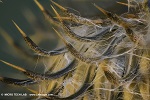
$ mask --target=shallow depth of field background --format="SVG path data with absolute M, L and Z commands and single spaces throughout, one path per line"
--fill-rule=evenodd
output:
M 22 36 L 21 36 L 16 28 L 12 22 L 12 20 L 14 20 L 26 34 L 30 36 L 38 45 L 45 49 L 50 50 L 54 49 L 57 45 L 57 41 L 58 37 L 54 34 L 51 27 L 52 27 L 45 19 L 42 13 L 34 2 L 33 0 L 2 0 L 3 2 L 4 3 L 0 3 L 0 27 L 10 35 L 14 41 L 21 45 L 25 48 L 25 51 L 28 51 L 34 54 L 27 46 L 23 40 Z M 127 11 L 127 7 L 122 5 L 117 4 L 116 1 L 126 2 L 126 0 L 53 0 L 56 2 L 60 4 L 65 7 L 66 7 L 73 11 L 73 12 L 80 13 L 81 16 L 89 18 L 96 17 L 100 17 L 104 18 L 105 16 L 92 5 L 94 3 L 107 10 L 116 13 L 120 14 Z M 43 70 L 44 66 L 43 64 L 38 64 L 38 60 L 32 61 L 31 61 L 29 57 L 23 57 L 22 53 L 17 51 L 14 47 L 8 44 L 1 34 L 1 28 L 0 31 L 0 59 L 7 61 L 16 65 L 21 66 L 27 69 L 35 70 L 36 71 Z M 0 76 L 7 77 L 15 78 L 17 79 L 26 78 L 22 73 L 0 62 Z M 16 92 L 20 93 L 21 91 L 24 93 L 30 92 L 24 88 L 4 84 L 4 83 L 0 82 L 0 93 L 11 93 Z M 54 15 L 53 11 L 52 11 L 50 6 L 51 2 L 48 0 L 39 0 L 40 3 Z M 5 99 L 3 100 L 11 99 L 8 97 L 4 97 L 0 96 L 0 99 Z M 73 9 L 78 10 L 76 11 L 72 10 Z M 22 99 L 20 98 L 16 97 L 18 98 L 16 99 Z

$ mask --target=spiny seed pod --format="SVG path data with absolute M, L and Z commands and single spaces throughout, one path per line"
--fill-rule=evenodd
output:
M 50 51 L 40 48 L 37 43 L 22 30 L 17 23 L 17 20 L 13 21 L 14 25 L 21 35 L 20 35 L 29 48 L 35 52 L 38 56 L 45 57 L 49 63 L 49 67 L 45 67 L 44 73 L 35 71 L 30 69 L 21 67 L 3 60 L 0 60 L 0 62 L 5 64 L 23 73 L 27 78 L 25 79 L 14 78 L 4 77 L 0 76 L 0 81 L 10 85 L 24 87 L 29 91 L 35 95 L 29 98 L 43 99 L 50 100 L 70 100 L 74 99 L 81 100 L 129 100 L 150 100 L 150 91 L 149 93 L 150 85 L 150 45 L 150 20 L 149 15 L 150 17 L 149 0 L 128 0 L 129 3 L 117 2 L 123 6 L 128 6 L 128 12 L 118 15 L 112 12 L 107 11 L 100 7 L 96 4 L 93 4 L 94 7 L 105 15 L 105 19 L 100 16 L 96 19 L 85 18 L 69 11 L 68 8 L 61 5 L 52 0 L 50 0 L 51 4 L 51 12 L 41 5 L 38 0 L 34 0 L 35 3 L 41 11 L 46 18 L 46 20 L 52 24 L 53 33 L 57 34 L 62 42 L 63 46 L 62 46 Z M 13 46 L 23 54 L 31 58 L 34 58 L 31 54 L 24 52 L 24 48 L 17 44 L 5 31 L 1 31 L 2 35 L 9 45 Z M 37 89 L 30 87 L 31 85 L 34 85 Z M 38 59 L 37 55 L 34 59 Z M 42 62 L 41 58 L 38 62 Z M 63 13 L 58 13 L 61 11 Z

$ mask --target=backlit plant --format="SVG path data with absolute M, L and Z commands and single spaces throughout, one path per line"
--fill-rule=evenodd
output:
M 27 87 L 30 85 L 39 84 L 38 90 L 41 90 L 40 93 L 49 94 L 45 96 L 41 96 L 37 95 L 36 98 L 41 99 L 41 98 L 58 100 L 56 99 L 72 100 L 70 99 L 97 100 L 132 100 L 150 100 L 150 79 L 149 75 L 150 71 L 149 69 L 150 59 L 149 42 L 150 44 L 149 34 L 150 36 L 149 27 L 149 18 L 150 14 L 149 13 L 148 0 L 139 1 L 133 0 L 128 0 L 128 3 L 118 2 L 124 6 L 128 6 L 128 12 L 118 15 L 105 10 L 97 5 L 93 4 L 97 10 L 101 11 L 106 17 L 104 20 L 100 15 L 98 19 L 91 19 L 82 17 L 71 12 L 66 8 L 51 0 L 52 4 L 51 7 L 53 11 L 56 16 L 52 16 L 37 0 L 34 0 L 37 5 L 40 9 L 48 21 L 53 25 L 53 29 L 55 33 L 59 36 L 64 45 L 53 50 L 49 51 L 41 48 L 35 44 L 19 26 L 15 21 L 12 21 L 21 34 L 27 45 L 38 55 L 46 57 L 51 64 L 48 68 L 46 68 L 44 73 L 35 72 L 7 62 L 3 60 L 0 61 L 20 71 L 29 78 L 23 80 L 5 77 L 0 77 L 0 80 L 5 83 L 8 84 L 26 87 L 31 92 L 37 94 L 40 92 Z M 61 10 L 61 13 L 57 12 Z

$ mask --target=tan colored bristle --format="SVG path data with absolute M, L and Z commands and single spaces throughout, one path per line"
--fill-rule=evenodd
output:
M 56 15 L 60 22 L 62 22 L 62 20 L 60 16 L 54 7 L 51 5 L 51 7 Z
M 9 66 L 23 72 L 25 72 L 27 71 L 19 66 L 14 65 L 5 61 L 1 60 L 0 61 Z
M 39 0 L 34 0 L 34 1 L 40 9 L 42 11 L 44 11 L 44 9 L 42 5 L 37 1 Z
M 65 11 L 66 11 L 68 10 L 57 3 L 52 0 L 50 0 L 50 1 L 62 10 Z
M 17 24 L 12 20 L 12 21 L 21 34 L 23 37 L 27 37 L 27 36 Z

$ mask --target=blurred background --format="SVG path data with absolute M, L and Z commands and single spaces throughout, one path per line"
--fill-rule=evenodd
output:
M 33 70 L 37 72 L 43 70 L 44 70 L 44 65 L 43 63 L 39 63 L 38 59 L 40 59 L 40 57 L 38 57 L 28 48 L 19 32 L 16 28 L 12 22 L 13 19 L 25 33 L 36 43 L 41 47 L 46 49 L 47 50 L 51 50 L 57 47 L 58 43 L 58 37 L 53 33 L 52 29 L 52 25 L 48 23 L 48 22 L 43 15 L 33 0 L 2 0 L 3 2 L 4 3 L 0 3 L 0 59 L 4 60 L 27 69 Z M 103 8 L 109 11 L 119 14 L 126 12 L 127 12 L 127 7 L 116 3 L 117 1 L 124 2 L 128 2 L 125 0 L 53 0 L 56 2 L 67 8 L 72 11 L 82 16 L 83 17 L 89 18 L 93 18 L 97 17 L 104 18 L 105 16 L 98 10 L 93 6 L 94 3 Z M 0 76 L 21 79 L 26 78 L 22 73 L 0 62 Z M 15 86 L 8 85 L 4 83 L 0 82 L 0 93 L 6 93 L 21 92 L 25 93 L 30 92 L 24 88 Z M 52 10 L 50 6 L 51 3 L 50 0 L 39 0 L 40 3 L 49 11 L 54 15 Z M 0 96 L 0 100 L 6 100 L 11 98 L 9 97 L 4 97 Z M 21 97 L 13 97 L 17 100 L 24 99 Z M 42 58 L 43 60 L 46 58 Z

